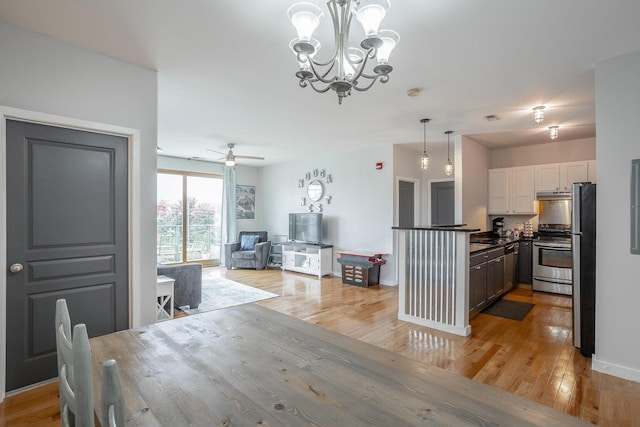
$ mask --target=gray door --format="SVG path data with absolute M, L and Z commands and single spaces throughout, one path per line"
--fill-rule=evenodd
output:
M 12 390 L 57 376 L 54 327 L 55 300 L 62 298 L 67 299 L 72 323 L 86 323 L 90 337 L 128 328 L 128 189 L 127 138 L 9 120 L 7 124 L 7 266 L 18 265 L 24 268 L 18 272 L 7 271 L 7 372 L 6 389 Z
M 414 227 L 415 218 L 414 220 L 415 207 L 414 203 L 415 197 L 414 183 L 406 181 L 399 181 L 399 221 L 398 225 L 401 227 Z
M 454 197 L 454 181 L 444 181 L 442 182 L 435 182 L 431 183 L 431 221 L 432 225 L 450 225 L 454 224 L 454 206 L 455 202 Z

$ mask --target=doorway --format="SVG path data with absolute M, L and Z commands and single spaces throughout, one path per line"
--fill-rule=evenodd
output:
M 86 323 L 90 337 L 126 329 L 129 324 L 129 273 L 128 138 L 124 137 L 13 120 L 6 120 L 6 237 L 8 270 L 6 280 L 6 390 L 13 390 L 55 377 L 57 373 L 55 336 L 53 328 L 56 299 L 66 298 L 73 323 Z
M 454 180 L 447 179 L 447 180 L 429 180 L 430 206 L 430 219 L 429 223 L 432 225 L 453 225 L 455 222 L 455 213 Z
M 219 175 L 166 170 L 159 170 L 157 176 L 157 260 L 161 263 L 197 262 L 207 266 L 216 266 L 220 264 L 223 178 Z
M 408 178 L 398 178 L 398 205 L 397 209 L 398 215 L 398 226 L 401 227 L 411 228 L 415 226 L 417 215 L 417 209 L 419 205 L 417 199 L 419 181 Z

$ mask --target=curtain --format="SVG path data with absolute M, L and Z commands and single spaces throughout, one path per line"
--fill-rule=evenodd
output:
M 227 243 L 235 242 L 237 238 L 237 230 L 236 211 L 235 207 L 236 197 L 235 168 L 224 165 L 223 186 L 222 220 L 222 237 L 221 241 L 222 245 L 220 253 L 221 253 L 221 264 L 225 266 L 225 257 L 224 244 Z

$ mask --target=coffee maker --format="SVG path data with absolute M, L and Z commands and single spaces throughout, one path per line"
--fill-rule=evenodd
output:
M 497 217 L 492 220 L 492 223 L 493 233 L 500 237 L 504 237 L 504 217 Z

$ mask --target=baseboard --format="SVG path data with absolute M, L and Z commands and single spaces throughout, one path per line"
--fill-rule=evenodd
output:
M 596 355 L 592 355 L 592 370 L 606 374 L 629 380 L 636 382 L 640 382 L 640 370 L 627 367 L 610 363 L 597 359 Z

